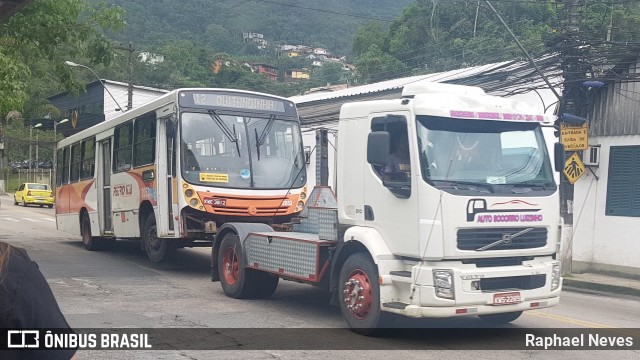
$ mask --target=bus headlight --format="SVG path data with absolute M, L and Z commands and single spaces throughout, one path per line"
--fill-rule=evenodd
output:
M 189 198 L 193 197 L 194 193 L 195 192 L 191 189 L 187 189 L 186 191 L 185 189 L 185 195 L 188 199 Z
M 455 297 L 454 291 L 453 274 L 453 270 L 447 270 L 435 269 L 433 271 L 433 275 L 434 285 L 437 298 L 438 297 L 449 299 L 454 299 Z
M 295 212 L 301 211 L 304 207 L 304 202 L 302 201 L 298 201 Z
M 192 198 L 190 201 L 190 205 L 193 207 L 196 207 L 198 204 L 198 200 L 196 198 Z
M 561 274 L 561 265 L 558 261 L 552 265 L 551 287 L 552 291 L 556 290 L 560 286 Z

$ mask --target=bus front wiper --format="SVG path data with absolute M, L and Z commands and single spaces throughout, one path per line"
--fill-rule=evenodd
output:
M 260 146 L 263 145 L 275 121 L 276 116 L 272 114 L 269 119 L 268 122 L 265 127 L 262 131 L 259 137 L 258 135 L 257 128 L 254 128 L 256 140 L 256 144 L 258 161 L 260 161 Z
M 241 157 L 240 149 L 239 148 L 239 144 L 235 128 L 235 123 L 233 126 L 233 130 L 229 129 L 228 127 L 220 117 L 214 110 L 208 110 L 207 112 L 220 128 L 227 139 L 232 142 L 235 143 L 238 155 L 238 157 Z

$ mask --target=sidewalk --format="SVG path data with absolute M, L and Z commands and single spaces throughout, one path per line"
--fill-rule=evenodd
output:
M 595 292 L 622 295 L 640 296 L 640 279 L 634 279 L 614 276 L 596 273 L 583 273 L 581 274 L 574 274 L 564 277 L 563 282 L 563 290 L 583 292 Z

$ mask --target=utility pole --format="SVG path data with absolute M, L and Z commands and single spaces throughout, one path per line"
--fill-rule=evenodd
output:
M 128 47 L 115 47 L 115 49 L 127 51 L 128 53 L 128 94 L 127 111 L 132 109 L 133 105 L 133 86 L 132 82 L 133 66 L 133 54 L 135 50 L 131 42 L 129 42 Z
M 584 117 L 585 111 L 584 106 L 578 106 L 578 102 L 581 88 L 581 82 L 585 77 L 585 72 L 580 57 L 580 49 L 579 28 L 581 20 L 580 8 L 583 0 L 569 0 L 564 2 L 568 20 L 568 24 L 566 28 L 566 38 L 563 44 L 562 54 L 563 58 L 562 63 L 564 80 L 562 98 L 559 115 L 568 114 Z M 572 273 L 572 255 L 573 241 L 574 187 L 562 173 L 560 179 L 560 209 L 564 224 L 562 231 L 562 237 L 563 249 L 561 249 L 562 259 L 562 272 L 564 276 Z M 565 154 L 565 159 L 572 155 L 571 151 Z

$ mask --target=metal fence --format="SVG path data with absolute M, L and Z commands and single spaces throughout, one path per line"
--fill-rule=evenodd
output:
M 40 183 L 47 184 L 53 188 L 53 169 L 16 169 L 9 172 L 4 175 L 4 184 L 0 183 L 0 193 L 5 193 L 3 192 L 11 193 L 15 192 L 22 183 Z

